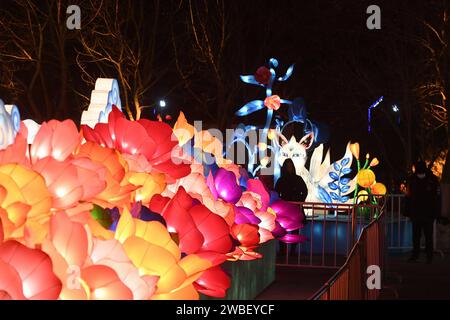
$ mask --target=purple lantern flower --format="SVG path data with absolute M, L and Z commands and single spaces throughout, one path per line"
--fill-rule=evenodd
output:
M 275 221 L 276 226 L 274 230 L 272 230 L 272 234 L 274 237 L 278 239 L 283 237 L 283 236 L 287 234 L 287 231 L 281 226 L 279 222 Z
M 238 224 L 252 224 L 257 225 L 262 222 L 261 221 L 258 217 L 256 217 L 253 211 L 245 207 L 241 206 L 237 206 L 236 208 L 235 223 Z
M 276 221 L 287 231 L 291 231 L 296 230 L 303 227 L 303 221 L 305 217 L 303 212 L 300 207 L 296 205 L 283 200 L 276 200 L 271 206 L 272 210 L 276 213 L 277 216 Z
M 285 243 L 291 244 L 295 244 L 306 241 L 307 239 L 304 235 L 294 234 L 287 234 L 282 237 L 277 239 Z
M 235 174 L 233 172 L 226 170 L 220 167 L 215 174 L 214 178 L 210 175 L 207 180 L 207 184 L 215 198 L 219 198 L 227 202 L 234 204 L 238 202 L 243 192 L 237 182 Z

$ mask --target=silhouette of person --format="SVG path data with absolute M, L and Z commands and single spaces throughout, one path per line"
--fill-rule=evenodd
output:
M 414 262 L 418 259 L 420 252 L 420 243 L 422 231 L 424 233 L 426 250 L 427 263 L 431 263 L 433 256 L 433 233 L 434 221 L 440 214 L 440 188 L 438 179 L 427 167 L 423 161 L 418 161 L 415 165 L 415 173 L 408 179 L 407 194 L 407 206 L 408 214 L 412 222 L 413 228 L 413 250 L 412 255 L 409 260 Z
M 291 159 L 286 159 L 283 164 L 281 171 L 281 175 L 276 184 L 275 187 L 276 192 L 278 193 L 281 199 L 288 201 L 304 202 L 306 198 L 308 193 L 306 184 L 300 176 L 296 175 L 295 165 Z

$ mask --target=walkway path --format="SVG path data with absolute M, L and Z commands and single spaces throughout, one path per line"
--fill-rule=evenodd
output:
M 312 296 L 315 292 L 319 290 L 322 286 L 338 269 L 304 268 L 306 267 L 277 267 L 276 272 L 276 279 L 270 286 L 257 297 L 257 300 L 305 300 Z
M 416 263 L 409 263 L 407 260 L 409 255 L 404 254 L 389 257 L 388 262 L 389 277 L 385 280 L 385 285 L 392 287 L 382 292 L 381 299 L 396 299 L 395 291 L 398 293 L 398 298 L 403 300 L 408 299 L 429 299 L 450 300 L 450 255 L 447 254 L 443 257 L 439 255 L 435 255 L 434 262 L 430 265 L 426 264 L 424 257 Z

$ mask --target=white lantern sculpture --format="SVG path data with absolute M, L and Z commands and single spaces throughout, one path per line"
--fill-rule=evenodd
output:
M 118 83 L 116 79 L 106 78 L 97 78 L 95 85 L 95 89 L 92 91 L 91 96 L 90 104 L 87 110 L 82 112 L 81 123 L 83 125 L 87 125 L 92 128 L 98 123 L 107 123 L 108 119 L 108 116 L 112 109 L 113 104 L 120 110 L 122 110 Z
M 0 98 L 0 150 L 4 149 L 11 144 L 14 143 L 16 135 L 20 128 L 20 116 L 19 109 L 14 105 L 4 105 L 3 101 Z

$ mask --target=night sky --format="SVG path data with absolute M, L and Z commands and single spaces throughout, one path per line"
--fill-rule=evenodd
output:
M 280 72 L 295 62 L 295 71 L 290 80 L 275 87 L 273 93 L 287 99 L 304 97 L 310 119 L 329 124 L 333 159 L 342 155 L 347 141 L 360 141 L 363 153 L 367 151 L 381 160 L 380 180 L 401 179 L 406 173 L 405 149 L 400 137 L 407 131 L 404 110 L 409 109 L 414 117 L 408 122 L 412 132 L 412 158 L 416 158 L 424 149 L 417 140 L 423 129 L 414 87 L 423 75 L 423 50 L 415 39 L 423 35 L 422 19 L 431 19 L 436 12 L 439 1 L 286 1 L 225 1 L 223 7 L 225 14 L 225 38 L 219 71 L 222 87 L 217 86 L 216 75 L 195 49 L 194 39 L 187 32 L 190 17 L 188 1 L 162 1 L 157 7 L 157 1 L 140 1 L 134 0 L 131 12 L 143 14 L 145 25 L 139 32 L 127 30 L 129 41 L 146 41 L 156 32 L 151 72 L 157 75 L 140 102 L 144 106 L 162 98 L 168 101 L 168 111 L 175 119 L 179 110 L 183 110 L 189 120 L 204 120 L 205 126 L 231 128 L 240 122 L 263 124 L 266 113 L 260 112 L 242 119 L 234 117 L 234 112 L 250 100 L 264 98 L 263 90 L 239 82 L 239 75 L 254 73 L 259 66 L 266 65 L 269 58 L 274 57 L 280 61 Z M 83 49 L 78 42 L 82 32 L 89 38 L 89 25 L 70 34 L 64 41 L 64 55 L 68 61 L 68 109 L 58 110 L 57 103 L 39 116 L 41 120 L 70 117 L 77 119 L 87 104 L 74 90 L 88 96 L 93 88 L 84 82 L 76 62 L 77 52 Z M 45 78 L 54 101 L 59 99 L 57 93 L 61 82 L 57 55 L 44 54 Z M 216 15 L 222 3 L 208 0 L 207 31 L 214 48 L 220 44 L 220 20 Z M 25 106 L 29 105 L 25 92 L 14 93 L 3 85 L 0 90 L 3 100 L 18 103 L 24 115 L 34 116 Z M 366 26 L 366 9 L 371 3 L 381 7 L 381 30 L 368 30 Z M 367 108 L 382 95 L 385 101 L 374 112 L 372 135 L 367 133 Z M 90 64 L 87 69 L 93 76 L 118 77 L 114 70 Z M 2 19 L 6 18 L 5 12 L 18 16 L 14 1 L 0 0 Z M 53 44 L 52 32 L 45 32 L 44 52 L 51 52 Z M 25 82 L 31 80 L 30 71 L 26 68 L 16 75 Z M 193 7 L 205 16 L 204 1 L 194 1 Z M 400 108 L 400 124 L 390 108 L 394 103 Z M 83 14 L 85 1 L 70 1 L 70 4 L 79 2 Z M 184 78 L 180 75 L 179 66 L 189 74 Z M 40 9 L 45 11 L 46 5 L 38 2 Z M 153 116 L 148 108 L 143 116 Z M 3 34 L 0 42 L 5 43 L 7 35 Z M 39 87 L 34 91 L 39 100 Z M 203 101 L 203 106 L 198 103 L 198 98 Z

